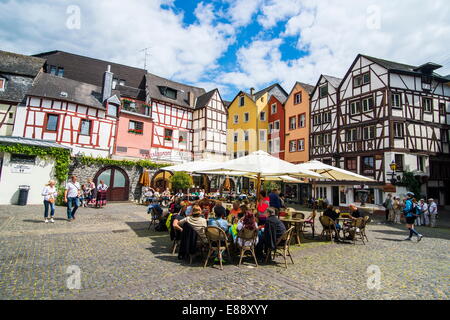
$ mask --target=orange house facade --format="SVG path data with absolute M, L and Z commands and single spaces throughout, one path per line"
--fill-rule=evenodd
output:
M 294 86 L 284 106 L 285 118 L 285 144 L 286 148 L 285 157 L 286 161 L 296 164 L 303 163 L 309 161 L 309 146 L 310 124 L 310 93 L 313 91 L 314 87 L 310 85 L 298 82 Z
M 126 98 L 128 99 L 122 99 L 122 105 L 118 122 L 117 131 L 117 140 L 114 152 L 114 158 L 130 158 L 149 159 L 151 156 L 151 149 L 153 134 L 153 121 L 151 117 L 151 107 L 140 101 Z

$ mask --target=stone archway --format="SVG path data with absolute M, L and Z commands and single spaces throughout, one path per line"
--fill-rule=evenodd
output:
M 170 178 L 173 174 L 167 171 L 159 171 L 154 174 L 154 175 L 151 182 L 151 187 L 162 192 L 166 190 L 167 188 L 171 189 L 171 185 Z

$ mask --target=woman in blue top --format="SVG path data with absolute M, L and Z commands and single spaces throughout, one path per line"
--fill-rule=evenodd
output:
M 410 232 L 409 237 L 404 241 L 411 241 L 413 235 L 417 235 L 417 241 L 419 242 L 422 240 L 423 236 L 416 231 L 414 227 L 415 221 L 417 217 L 416 210 L 416 206 L 418 206 L 419 205 L 414 203 L 414 194 L 410 192 L 409 191 L 406 195 L 407 197 L 405 201 L 405 206 L 403 210 L 407 225 L 407 227 Z

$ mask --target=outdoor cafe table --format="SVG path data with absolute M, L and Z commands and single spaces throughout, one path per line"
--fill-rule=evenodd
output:
M 296 242 L 299 246 L 301 244 L 300 237 L 301 228 L 305 221 L 305 219 L 299 219 L 287 217 L 280 217 L 280 221 L 287 223 L 290 227 L 293 224 L 295 227 Z
M 345 223 L 352 223 L 353 221 L 353 219 L 346 217 L 339 217 L 338 219 L 337 217 L 337 222 L 342 225 L 341 231 L 342 230 L 344 236 L 344 227 Z M 338 236 L 339 238 L 339 233 Z

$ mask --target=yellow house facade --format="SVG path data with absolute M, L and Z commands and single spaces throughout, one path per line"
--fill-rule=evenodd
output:
M 278 84 L 274 84 L 267 88 L 255 93 L 253 88 L 249 94 L 243 91 L 239 92 L 229 106 L 228 113 L 227 151 L 230 158 L 237 158 L 242 157 L 259 150 L 268 152 L 268 123 L 269 109 L 268 102 L 273 94 L 285 101 L 288 95 L 282 87 Z

